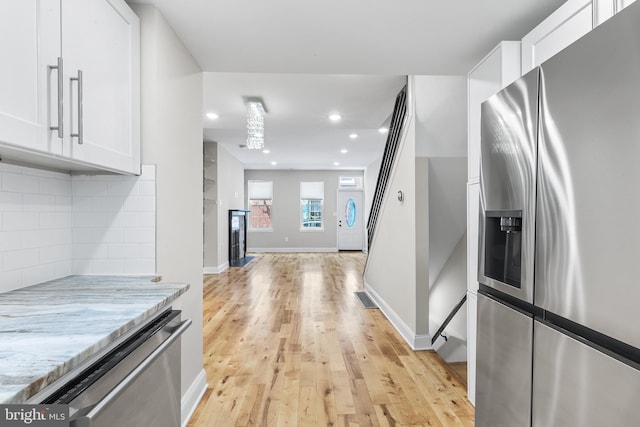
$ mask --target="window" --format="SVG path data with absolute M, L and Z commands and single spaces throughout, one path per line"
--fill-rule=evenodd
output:
M 271 217 L 273 185 L 271 181 L 250 181 L 248 183 L 248 208 L 251 212 L 251 219 L 249 223 L 249 228 L 253 230 L 271 230 Z
M 301 229 L 306 230 L 323 230 L 323 210 L 324 188 L 324 182 L 300 182 L 301 217 Z
M 363 177 L 361 176 L 350 176 L 348 177 L 343 176 L 339 177 L 339 188 L 354 188 L 361 189 L 363 186 Z

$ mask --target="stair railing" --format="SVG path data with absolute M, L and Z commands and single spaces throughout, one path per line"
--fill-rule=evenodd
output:
M 432 346 L 441 335 L 447 342 L 447 337 L 444 335 L 442 335 L 443 332 L 465 302 L 467 298 L 466 292 L 462 298 L 459 302 L 451 311 L 443 323 L 434 335 L 431 340 Z
M 370 249 L 376 227 L 384 196 L 387 188 L 400 140 L 400 137 L 407 109 L 406 101 L 407 95 L 407 86 L 405 85 L 403 89 L 397 95 L 391 120 L 385 147 L 374 194 L 367 225 L 368 239 L 368 244 L 367 248 Z

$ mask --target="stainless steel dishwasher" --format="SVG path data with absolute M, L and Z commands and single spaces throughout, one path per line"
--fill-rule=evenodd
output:
M 147 427 L 176 427 L 180 425 L 181 417 L 180 394 L 180 335 L 192 324 L 191 320 L 180 321 L 180 311 L 168 310 L 149 321 L 133 335 L 76 375 L 68 382 L 40 403 L 49 404 L 69 404 L 70 427 Z

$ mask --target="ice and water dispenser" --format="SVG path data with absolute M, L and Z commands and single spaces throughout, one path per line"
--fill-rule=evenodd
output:
M 484 274 L 488 277 L 503 283 L 519 288 L 521 287 L 522 220 L 522 211 L 516 210 L 498 210 L 496 211 L 485 211 L 485 217 Z

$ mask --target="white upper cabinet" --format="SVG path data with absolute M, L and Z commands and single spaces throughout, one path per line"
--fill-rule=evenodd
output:
M 65 133 L 65 155 L 77 160 L 131 173 L 139 173 L 139 20 L 131 9 L 121 0 L 62 0 L 62 55 L 64 59 L 64 72 L 69 102 L 65 102 L 65 115 L 70 130 Z
M 523 75 L 560 51 L 593 29 L 594 23 L 594 8 L 591 0 L 567 0 L 564 4 L 522 39 L 522 71 Z
M 140 174 L 140 33 L 138 18 L 123 0 L 9 0 L 0 2 L 0 53 L 6 61 L 0 69 L 0 157 L 38 166 L 74 171 L 88 171 L 103 170 L 133 174 Z
M 3 64 L 0 68 L 0 142 L 12 146 L 61 154 L 62 140 L 57 133 L 50 131 L 49 126 L 57 126 L 58 120 L 57 90 L 58 70 L 49 68 L 57 65 L 60 54 L 60 0 L 21 0 L 21 1 L 0 1 L 0 55 L 3 59 Z

